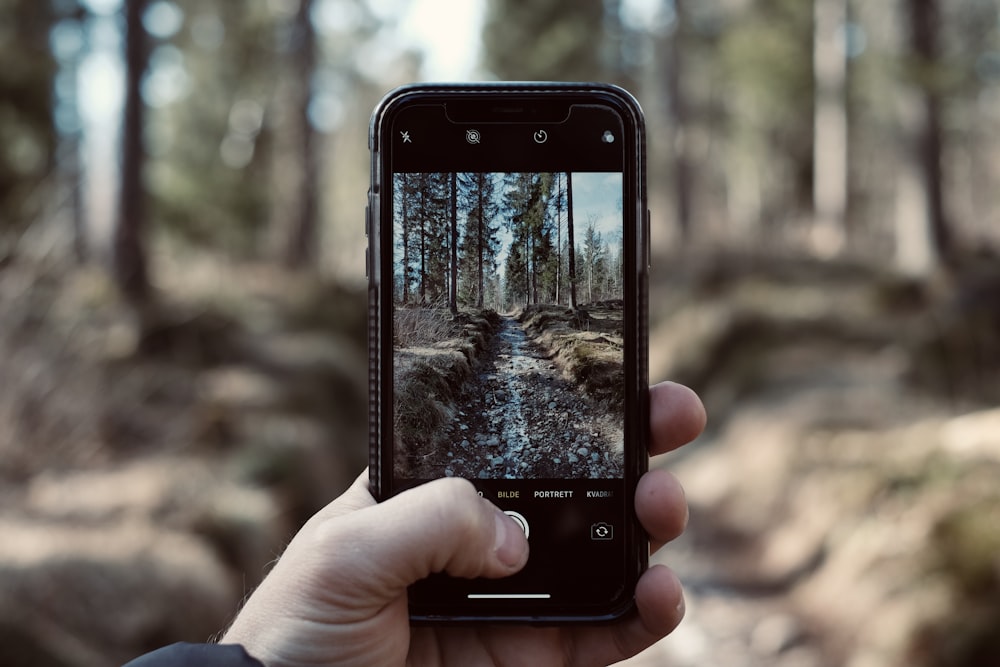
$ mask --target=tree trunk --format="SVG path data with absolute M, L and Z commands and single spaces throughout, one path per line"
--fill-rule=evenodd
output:
M 910 0 L 913 50 L 921 70 L 923 118 L 916 139 L 917 158 L 922 167 L 923 183 L 926 193 L 932 237 L 939 255 L 947 258 L 951 249 L 951 237 L 945 210 L 942 164 L 943 144 L 943 133 L 941 115 L 942 102 L 935 70 L 940 66 L 939 42 L 940 13 L 937 0 Z
M 847 19 L 847 0 L 814 0 L 814 27 L 813 60 L 814 84 L 813 193 L 814 224 L 812 238 L 813 249 L 821 256 L 833 256 L 842 250 L 846 237 L 845 221 L 848 198 L 848 121 L 846 105 L 846 81 L 847 67 L 843 28 Z
M 939 12 L 936 0 L 906 0 L 910 23 L 910 51 L 915 62 L 910 89 L 899 92 L 898 106 L 902 130 L 901 163 L 897 177 L 896 212 L 896 265 L 902 272 L 912 275 L 926 275 L 944 258 L 950 256 L 952 241 L 945 211 L 941 158 L 943 151 L 943 131 L 941 123 L 941 95 L 937 88 L 935 72 L 939 64 L 938 28 Z
M 531 257 L 529 243 L 530 245 L 530 233 L 525 221 L 523 232 L 525 236 L 524 243 L 524 275 L 525 305 L 530 305 L 531 301 Z M 525 214 L 524 218 L 527 218 L 527 214 Z
M 534 228 L 528 230 L 529 238 L 529 251 L 528 255 L 530 263 L 529 277 L 530 281 L 530 300 L 532 304 L 537 305 L 538 301 L 537 289 L 538 261 Z
M 122 149 L 118 217 L 113 240 L 113 259 L 115 279 L 121 292 L 130 303 L 139 307 L 147 301 L 151 293 L 144 242 L 145 212 L 142 176 L 145 160 L 143 137 L 144 107 L 141 95 L 141 83 L 148 65 L 149 53 L 146 33 L 142 24 L 142 17 L 149 0 L 129 0 L 125 5 L 125 97 L 121 143 Z
M 427 215 L 426 188 L 429 184 L 425 176 L 419 181 L 420 193 L 420 252 L 419 293 L 421 305 L 426 305 L 426 283 L 427 273 L 426 269 L 427 257 L 426 237 L 427 235 Z
M 72 236 L 72 247 L 74 260 L 79 264 L 84 264 L 88 261 L 89 249 L 87 226 L 86 205 L 83 194 L 85 183 L 81 158 L 82 144 L 81 140 L 82 132 L 78 128 L 62 137 L 59 149 L 60 155 L 58 159 L 61 178 L 68 197 L 70 231 Z M 79 117 L 74 99 L 74 113 Z
M 924 190 L 920 166 L 912 154 L 912 145 L 904 144 L 895 176 L 895 263 L 897 270 L 906 275 L 917 277 L 925 276 L 931 272 L 939 260 L 932 237 L 929 211 L 926 194 Z M 902 117 L 915 115 L 913 107 L 901 111 Z M 905 100 L 913 98 L 903 95 L 898 102 L 900 107 L 907 107 Z M 904 125 L 913 125 L 908 123 L 904 119 Z
M 567 233 L 568 255 L 568 267 L 570 287 L 570 307 L 575 310 L 577 306 L 576 279 L 575 260 L 574 233 L 573 199 L 572 182 L 572 174 L 567 171 L 567 198 L 566 202 L 567 208 Z
M 674 208 L 677 227 L 682 240 L 690 239 L 691 231 L 691 211 L 692 165 L 688 154 L 686 137 L 688 130 L 689 105 L 684 84 L 684 50 L 682 40 L 685 17 L 683 0 L 674 0 L 675 22 L 674 32 L 670 40 L 670 61 L 668 69 L 668 85 L 670 120 L 671 121 L 674 191 Z
M 483 173 L 477 176 L 478 182 L 477 210 L 478 242 L 478 256 L 477 260 L 478 270 L 478 289 L 477 308 L 482 309 L 484 305 L 484 280 L 485 226 L 483 218 L 484 210 L 483 196 L 485 184 L 484 182 L 486 177 Z
M 458 267 L 458 241 L 457 204 L 457 174 L 452 172 L 450 178 L 451 193 L 450 224 L 450 266 L 449 307 L 452 315 L 457 315 Z
M 562 210 L 561 173 L 557 173 L 556 176 L 556 241 L 556 258 L 557 264 L 556 269 L 555 292 L 555 304 L 560 305 L 560 291 L 562 276 L 561 222 Z
M 309 117 L 309 109 L 312 97 L 311 80 L 316 67 L 316 37 L 311 18 L 312 0 L 300 0 L 294 26 L 298 41 L 293 59 L 295 75 L 298 79 L 295 114 L 299 148 L 299 181 L 295 198 L 296 212 L 292 219 L 285 257 L 286 266 L 294 268 L 316 264 L 318 252 L 318 190 L 317 186 L 319 161 L 317 146 L 317 134 Z
M 409 251 L 411 243 L 410 234 L 411 227 L 409 217 L 408 209 L 410 190 L 409 192 L 408 175 L 404 173 L 401 177 L 402 179 L 401 213 L 402 243 L 402 288 L 401 301 L 405 306 L 409 301 L 409 280 L 410 260 Z

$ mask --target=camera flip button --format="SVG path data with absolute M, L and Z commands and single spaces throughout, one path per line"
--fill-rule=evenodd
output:
M 525 517 L 521 514 L 515 511 L 506 510 L 503 512 L 515 521 L 522 529 L 527 539 L 529 536 L 529 525 Z
M 593 524 L 591 527 L 591 540 L 598 541 L 610 541 L 614 539 L 614 530 L 612 525 L 603 521 Z

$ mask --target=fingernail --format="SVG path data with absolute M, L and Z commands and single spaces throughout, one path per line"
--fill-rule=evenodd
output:
M 509 517 L 499 510 L 495 514 L 495 538 L 494 549 L 497 559 L 508 568 L 520 567 L 525 559 L 526 543 L 522 529 Z
M 676 607 L 678 622 L 685 617 L 686 610 L 686 604 L 684 594 L 682 590 L 680 594 L 679 600 Z

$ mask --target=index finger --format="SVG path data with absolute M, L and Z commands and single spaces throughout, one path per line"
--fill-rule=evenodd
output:
M 655 455 L 671 451 L 695 439 L 704 429 L 707 419 L 705 409 L 698 395 L 688 387 L 672 382 L 663 382 L 650 387 L 650 430 L 649 453 Z

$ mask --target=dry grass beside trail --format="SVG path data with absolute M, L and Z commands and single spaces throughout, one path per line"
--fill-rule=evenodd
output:
M 547 349 L 566 376 L 584 389 L 588 395 L 616 409 L 622 409 L 624 400 L 623 333 L 623 309 L 620 300 L 588 304 L 576 310 L 558 306 L 529 306 L 516 315 L 536 342 Z
M 415 348 L 431 346 L 439 342 L 457 338 L 461 335 L 462 325 L 450 312 L 447 308 L 439 307 L 405 307 L 396 307 L 394 316 L 393 329 L 393 339 L 394 345 L 400 348 Z
M 403 456 L 396 461 L 397 467 L 436 448 L 444 427 L 454 416 L 454 405 L 464 386 L 473 377 L 476 361 L 489 345 L 500 324 L 500 317 L 494 311 L 468 312 L 462 311 L 453 317 L 446 309 L 426 308 L 397 308 L 394 341 L 396 348 L 394 356 L 394 429 Z

